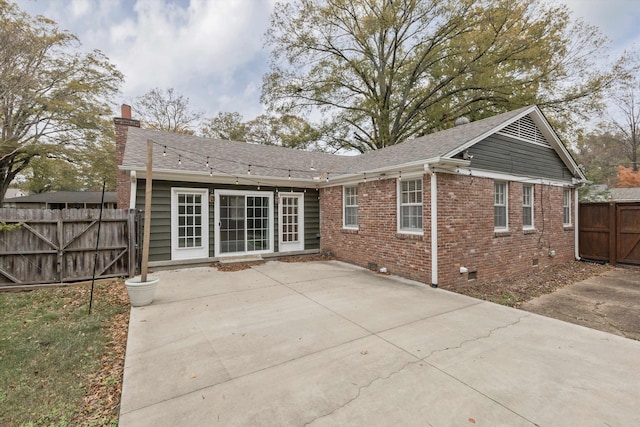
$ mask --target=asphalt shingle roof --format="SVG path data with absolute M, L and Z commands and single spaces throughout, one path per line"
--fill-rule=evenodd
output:
M 56 192 L 39 193 L 26 196 L 10 198 L 4 199 L 4 202 L 21 203 L 101 203 L 102 192 L 66 191 L 58 191 Z M 105 196 L 104 201 L 108 203 L 116 203 L 116 192 L 105 192 Z
M 153 166 L 155 170 L 208 173 L 206 165 L 207 157 L 214 173 L 221 173 L 233 176 L 242 176 L 247 174 L 249 164 L 253 175 L 280 178 L 286 178 L 290 174 L 292 178 L 307 179 L 317 178 L 328 172 L 334 177 L 345 174 L 355 174 L 386 167 L 400 166 L 409 163 L 443 156 L 486 134 L 497 130 L 503 125 L 533 107 L 529 106 L 410 140 L 396 145 L 354 156 L 338 155 L 250 143 L 205 138 L 129 127 L 123 162 L 123 169 L 144 169 L 146 165 L 146 142 L 149 138 L 155 142 L 154 147 Z M 177 164 L 179 156 L 182 164 Z M 167 155 L 163 156 L 166 148 Z
M 630 188 L 613 188 L 609 189 L 611 200 L 616 201 L 640 201 L 640 187 L 634 187 Z

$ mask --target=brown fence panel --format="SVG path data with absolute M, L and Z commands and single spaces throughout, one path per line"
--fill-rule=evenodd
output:
M 610 261 L 611 257 L 611 239 L 616 237 L 611 227 L 615 218 L 612 215 L 612 204 L 608 203 L 583 203 L 579 205 L 579 254 L 581 258 L 603 261 Z
M 640 204 L 618 204 L 616 207 L 616 218 L 617 226 L 616 235 L 617 245 L 616 249 L 617 253 L 616 260 L 621 263 L 640 265 Z
M 99 209 L 75 209 L 55 210 L 33 209 L 15 209 L 1 208 L 0 213 L 0 222 L 5 224 L 0 232 L 0 286 L 20 285 L 67 282 L 91 279 L 95 266 L 96 278 L 127 276 L 135 274 L 136 265 L 131 262 L 135 260 L 135 215 L 133 211 L 111 209 L 103 210 L 101 222 Z M 96 258 L 96 245 L 100 224 L 100 240 Z

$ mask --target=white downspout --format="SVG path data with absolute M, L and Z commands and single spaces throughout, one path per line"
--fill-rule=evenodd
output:
M 437 181 L 435 172 L 431 170 L 430 179 L 431 203 L 431 242 L 432 262 L 431 271 L 432 269 L 431 287 L 436 288 L 438 287 L 438 225 L 437 202 Z
M 130 175 L 130 192 L 129 209 L 135 209 L 136 207 L 136 201 L 137 183 L 136 172 L 131 170 Z
M 574 187 L 574 254 L 576 260 L 580 260 L 579 247 L 579 225 L 578 221 L 579 215 L 579 204 L 578 189 Z

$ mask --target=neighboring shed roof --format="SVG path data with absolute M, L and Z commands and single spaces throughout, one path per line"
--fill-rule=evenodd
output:
M 102 192 L 85 192 L 63 191 L 54 192 L 39 193 L 21 197 L 8 198 L 4 199 L 4 203 L 87 203 L 98 204 L 101 202 Z M 105 192 L 104 203 L 116 203 L 116 192 Z
M 621 201 L 619 202 L 628 201 L 640 201 L 640 187 L 634 187 L 630 188 L 613 188 L 609 189 L 611 201 Z
M 536 106 L 529 106 L 406 141 L 402 143 L 354 156 L 338 155 L 257 144 L 213 139 L 141 129 L 132 127 L 128 128 L 127 142 L 121 169 L 145 171 L 146 163 L 146 143 L 149 138 L 154 141 L 153 171 L 201 174 L 210 173 L 231 176 L 247 176 L 251 164 L 251 173 L 256 176 L 310 180 L 322 178 L 328 173 L 333 176 L 360 174 L 382 169 L 387 169 L 439 158 L 452 158 L 471 145 L 502 129 L 525 115 L 530 115 L 538 124 L 569 169 L 578 177 L 584 178 L 575 163 Z M 210 168 L 205 167 L 208 159 Z

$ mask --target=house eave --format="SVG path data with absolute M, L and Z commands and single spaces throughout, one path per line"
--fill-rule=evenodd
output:
M 241 175 L 235 176 L 224 174 L 203 172 L 201 171 L 179 171 L 163 169 L 153 169 L 153 179 L 170 181 L 221 184 L 232 184 L 257 186 L 261 185 L 268 186 L 287 187 L 314 188 L 318 185 L 317 181 L 311 178 L 295 178 L 252 175 Z M 146 168 L 121 166 L 120 170 L 134 172 L 137 179 L 146 179 Z

